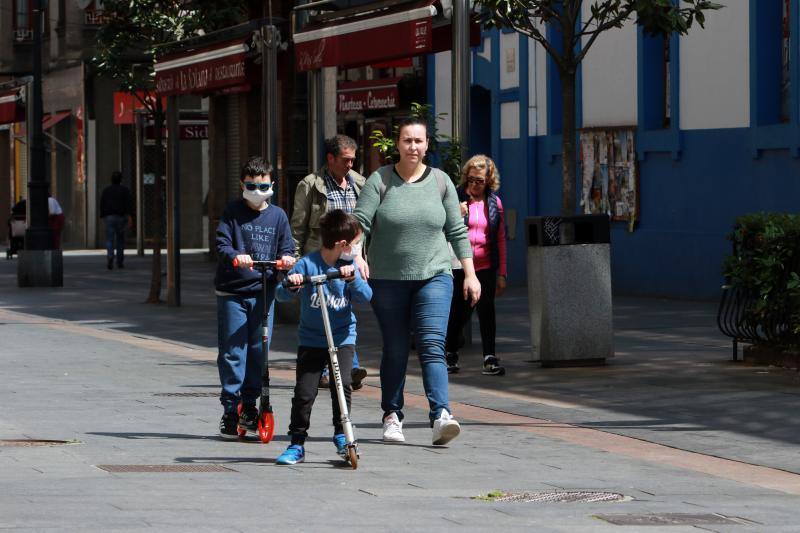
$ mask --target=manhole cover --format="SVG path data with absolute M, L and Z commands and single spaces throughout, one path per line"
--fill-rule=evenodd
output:
M 744 522 L 736 520 L 717 514 L 690 514 L 667 513 L 663 514 L 645 514 L 641 515 L 631 514 L 607 515 L 594 515 L 598 518 L 615 525 L 650 526 L 655 526 L 662 525 L 666 526 L 687 525 L 693 526 L 698 525 L 708 525 L 729 524 L 740 525 Z
M 235 470 L 219 465 L 208 464 L 204 465 L 194 464 L 187 464 L 183 465 L 95 465 L 100 469 L 113 473 L 171 473 L 222 472 L 236 472 Z
M 538 492 L 504 493 L 497 497 L 492 497 L 490 501 L 501 502 L 540 503 L 583 503 L 628 501 L 630 498 L 618 493 L 606 492 L 582 491 L 550 491 L 546 492 Z
M 79 441 L 73 440 L 68 441 L 60 440 L 29 439 L 2 439 L 0 442 L 0 447 L 31 447 L 54 446 L 77 444 L 79 443 Z
M 154 396 L 163 397 L 218 397 L 220 392 L 169 392 L 167 393 L 155 393 Z

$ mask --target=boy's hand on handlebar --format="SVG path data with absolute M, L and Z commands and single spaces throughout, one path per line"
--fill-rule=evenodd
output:
M 290 286 L 297 287 L 301 286 L 304 281 L 304 276 L 301 274 L 294 273 L 296 274 L 289 274 L 286 278 L 286 280 Z
M 282 264 L 283 262 L 283 267 L 288 270 L 292 268 L 296 262 L 296 258 L 292 256 L 286 255 L 285 255 L 281 257 Z
M 242 255 L 237 255 L 234 261 L 234 266 L 237 268 L 248 268 L 252 269 L 253 264 L 253 260 L 251 256 L 247 254 L 240 254 Z
M 345 265 L 341 266 L 339 270 L 343 279 L 346 281 L 352 281 L 355 276 L 355 269 L 354 265 L 350 264 L 351 265 Z

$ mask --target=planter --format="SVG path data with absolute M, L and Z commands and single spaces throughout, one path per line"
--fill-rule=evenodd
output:
M 765 345 L 750 345 L 743 348 L 743 359 L 745 363 L 754 365 L 765 366 L 772 366 L 800 370 L 800 351 Z

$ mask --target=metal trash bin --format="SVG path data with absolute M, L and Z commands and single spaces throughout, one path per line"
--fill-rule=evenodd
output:
M 576 215 L 565 217 L 544 216 L 526 218 L 527 265 L 532 354 L 533 361 L 540 361 L 543 367 L 594 365 L 600 365 L 613 356 L 613 335 L 610 260 L 610 223 L 607 215 Z

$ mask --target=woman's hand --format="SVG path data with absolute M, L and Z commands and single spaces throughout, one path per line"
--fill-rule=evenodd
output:
M 502 295 L 505 291 L 507 284 L 506 276 L 498 275 L 496 282 L 496 288 L 495 295 L 498 297 Z
M 364 280 L 369 280 L 369 267 L 367 263 L 361 255 L 355 256 L 354 263 L 358 269 L 361 276 Z
M 474 307 L 480 299 L 481 291 L 481 286 L 476 275 L 473 273 L 470 275 L 465 275 L 463 287 L 463 292 L 464 300 L 470 300 L 470 305 Z
M 283 268 L 287 270 L 292 268 L 296 262 L 296 258 L 292 256 L 286 255 L 285 255 L 281 257 L 281 261 L 283 264 Z

